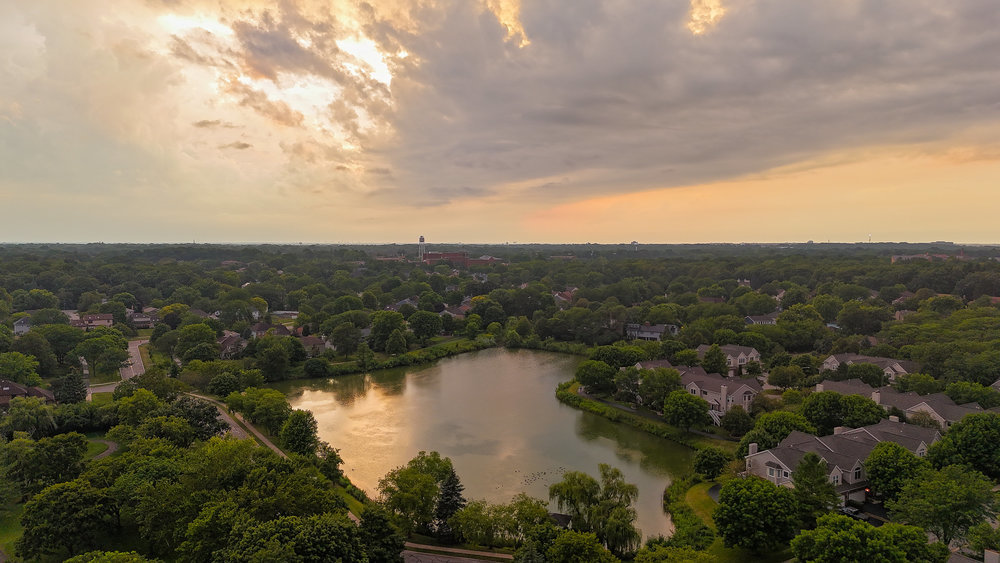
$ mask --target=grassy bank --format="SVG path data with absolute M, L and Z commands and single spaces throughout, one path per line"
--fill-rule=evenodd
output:
M 675 442 L 693 449 L 701 449 L 707 447 L 714 447 L 733 455 L 739 445 L 735 442 L 717 439 L 690 433 L 665 423 L 651 419 L 580 396 L 577 392 L 579 385 L 576 381 L 561 383 L 557 388 L 556 396 L 563 403 L 601 416 L 610 420 L 628 425 L 643 431 Z

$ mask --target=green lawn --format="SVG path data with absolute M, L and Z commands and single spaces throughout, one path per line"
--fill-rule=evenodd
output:
M 91 399 L 94 404 L 100 406 L 100 405 L 109 404 L 113 402 L 113 392 L 101 392 L 99 393 L 93 393 Z
M 704 482 L 695 485 L 688 489 L 685 498 L 685 502 L 690 506 L 697 516 L 707 524 L 711 529 L 716 530 L 714 522 L 712 518 L 712 514 L 717 504 L 706 492 L 716 483 L 712 482 Z
M 349 510 L 356 516 L 360 517 L 361 513 L 365 506 L 358 500 L 349 494 L 345 488 L 339 485 L 335 485 L 335 493 L 346 502 Z
M 121 381 L 120 372 L 116 369 L 106 373 L 97 371 L 92 369 L 91 372 L 89 381 L 91 385 Z
M 137 336 L 130 340 L 141 339 L 148 339 L 152 335 L 153 329 L 149 328 L 150 329 L 137 329 Z
M 22 529 L 19 519 L 23 508 L 23 504 L 11 504 L 0 505 L 0 549 L 9 556 L 14 553 L 14 542 L 22 534 Z
M 92 441 L 88 441 L 87 450 L 85 454 L 85 459 L 93 459 L 97 455 L 107 450 L 109 446 L 103 443 L 91 440 Z

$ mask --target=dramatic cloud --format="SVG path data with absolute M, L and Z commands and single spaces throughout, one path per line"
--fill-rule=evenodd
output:
M 832 212 L 802 223 L 774 216 L 760 239 L 821 238 L 807 229 L 821 227 L 830 238 L 856 238 L 851 218 L 868 221 L 842 199 L 831 178 L 872 193 L 912 184 L 912 195 L 894 200 L 900 217 L 944 206 L 945 195 L 923 180 L 907 183 L 912 170 L 950 170 L 970 195 L 999 180 L 992 165 L 1000 159 L 1000 63 L 1000 14 L 992 0 L 906 0 L 806 3 L 795 0 L 600 1 L 512 0 L 382 0 L 378 2 L 157 0 L 120 2 L 111 10 L 47 0 L 0 5 L 0 202 L 46 217 L 51 232 L 27 237 L 16 217 L 0 239 L 137 240 L 125 220 L 85 234 L 67 227 L 79 213 L 141 213 L 148 240 L 187 240 L 191 212 L 222 210 L 195 223 L 201 240 L 260 240 L 260 226 L 273 219 L 286 227 L 273 236 L 285 240 L 399 240 L 423 230 L 441 240 L 618 240 L 632 224 L 625 205 L 663 212 L 703 200 L 706 218 L 689 211 L 671 221 L 696 240 L 733 239 L 732 226 L 745 220 L 740 206 L 721 205 L 721 198 L 768 199 L 792 192 L 803 210 Z M 900 237 L 994 239 L 987 225 L 975 232 L 958 221 L 931 223 Z M 606 205 L 616 212 L 599 220 L 573 221 L 572 213 L 587 214 Z M 648 239 L 670 241 L 676 232 L 653 230 Z M 910 167 L 878 175 L 877 165 Z M 791 192 L 785 183 L 792 176 L 802 183 Z M 869 174 L 851 180 L 844 170 Z

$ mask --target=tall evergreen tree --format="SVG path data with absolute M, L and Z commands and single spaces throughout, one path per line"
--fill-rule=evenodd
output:
M 60 403 L 78 403 L 86 400 L 88 389 L 80 374 L 75 372 L 72 372 L 57 380 L 53 386 L 53 393 L 56 400 Z
M 815 527 L 817 518 L 830 511 L 838 502 L 838 496 L 833 485 L 828 478 L 828 472 L 823 461 L 817 454 L 810 452 L 805 455 L 796 467 L 792 475 L 794 486 L 793 490 L 798 502 L 801 523 L 804 528 L 811 529 Z
M 449 467 L 449 472 L 445 478 L 440 484 L 440 491 L 437 502 L 435 514 L 435 528 L 438 538 L 444 541 L 454 541 L 454 533 L 448 521 L 452 516 L 466 505 L 466 500 L 463 495 L 464 487 L 461 483 L 453 467 Z

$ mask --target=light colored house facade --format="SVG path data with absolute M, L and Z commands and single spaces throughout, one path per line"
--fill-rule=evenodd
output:
M 751 404 L 755 396 L 761 392 L 761 385 L 754 379 L 727 378 L 719 374 L 710 374 L 700 367 L 693 367 L 679 366 L 675 368 L 681 373 L 681 383 L 686 391 L 705 400 L 709 405 L 710 410 L 718 414 L 725 414 L 734 406 L 739 405 L 749 412 Z
M 842 364 L 850 365 L 854 364 L 867 363 L 876 365 L 883 369 L 883 371 L 890 381 L 894 381 L 897 376 L 910 373 L 916 373 L 919 369 L 919 364 L 906 360 L 898 360 L 890 358 L 868 356 L 850 353 L 832 355 L 825 359 L 821 367 L 822 370 L 836 371 Z
M 13 334 L 16 336 L 20 336 L 30 331 L 31 327 L 31 321 L 29 317 L 22 317 L 13 323 Z
M 625 335 L 628 340 L 636 340 L 659 341 L 667 334 L 672 335 L 676 335 L 679 329 L 676 325 L 664 324 L 652 324 L 647 323 L 643 324 L 633 323 L 625 324 Z
M 856 429 L 837 428 L 833 435 L 818 437 L 795 430 L 775 448 L 758 452 L 755 444 L 751 444 L 749 452 L 745 459 L 747 473 L 766 479 L 780 486 L 792 487 L 795 468 L 807 453 L 816 453 L 827 466 L 828 478 L 844 502 L 849 500 L 864 501 L 868 485 L 864 462 L 877 444 L 886 441 L 898 443 L 919 457 L 924 457 L 931 445 L 942 437 L 938 430 L 902 423 L 893 416 L 876 424 Z
M 719 347 L 726 356 L 729 369 L 729 375 L 734 377 L 747 364 L 751 362 L 760 362 L 760 354 L 755 348 L 751 347 L 735 345 L 724 345 Z M 698 358 L 702 359 L 711 347 L 703 344 L 697 347 Z

